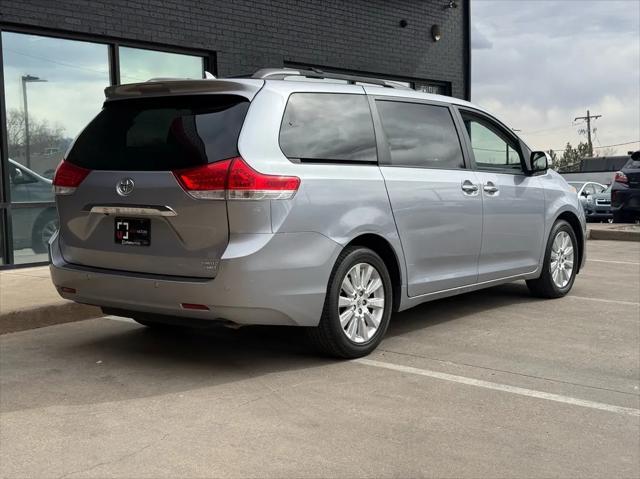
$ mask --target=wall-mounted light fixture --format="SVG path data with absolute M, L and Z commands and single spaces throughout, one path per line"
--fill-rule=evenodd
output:
M 454 0 L 450 0 L 447 5 L 446 3 L 443 8 L 446 9 L 454 9 L 458 7 L 458 5 L 456 1 Z
M 436 24 L 434 24 L 431 28 L 431 34 L 434 41 L 437 42 L 442 38 L 442 34 L 440 26 Z
M 399 26 L 402 28 L 406 28 L 408 25 L 408 21 L 404 19 L 402 19 L 401 21 L 400 19 Z

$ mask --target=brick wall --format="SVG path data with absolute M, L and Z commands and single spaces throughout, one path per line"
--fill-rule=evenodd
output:
M 219 76 L 246 73 L 265 66 L 282 66 L 285 61 L 422 79 L 446 81 L 451 83 L 453 96 L 464 97 L 466 59 L 465 20 L 467 1 L 459 0 L 457 9 L 444 9 L 449 0 L 274 0 L 266 1 L 234 0 L 230 1 L 210 0 L 0 0 L 0 26 L 24 25 L 175 46 L 216 52 Z M 433 24 L 441 25 L 443 37 L 439 43 L 432 42 L 430 30 Z M 399 28 L 401 18 L 408 21 L 407 28 Z

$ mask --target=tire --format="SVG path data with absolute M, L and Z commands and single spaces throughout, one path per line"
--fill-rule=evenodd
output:
M 377 347 L 386 332 L 392 311 L 393 295 L 391 279 L 384 261 L 371 249 L 360 247 L 347 247 L 339 256 L 330 276 L 322 315 L 318 327 L 308 329 L 309 340 L 323 353 L 337 358 L 355 358 L 367 355 Z M 367 291 L 357 291 L 350 295 L 343 290 L 345 278 L 349 275 L 351 285 L 351 278 L 358 278 L 359 271 L 365 277 L 370 270 L 370 276 L 366 284 L 374 288 L 380 279 L 381 285 L 368 294 Z M 345 300 L 350 301 L 349 306 L 345 305 Z M 344 321 L 341 325 L 341 315 Z M 349 309 L 353 314 L 348 315 Z M 356 284 L 356 291 L 360 285 Z M 341 295 L 343 299 L 340 307 Z M 366 266 L 374 269 L 368 270 Z
M 48 241 L 58 228 L 59 224 L 55 210 L 45 210 L 37 219 L 32 232 L 32 242 L 31 247 L 35 253 L 46 253 L 48 250 Z
M 569 223 L 563 220 L 559 220 L 554 225 L 552 229 L 546 246 L 545 255 L 542 272 L 539 278 L 532 280 L 527 280 L 527 285 L 531 293 L 536 296 L 544 298 L 559 298 L 565 296 L 571 289 L 575 280 L 576 272 L 579 265 L 578 248 L 578 244 L 575 233 Z M 571 245 L 571 256 L 569 261 L 568 245 L 557 248 L 562 242 L 562 238 L 569 238 Z M 561 269 L 555 277 L 552 270 L 557 264 Z M 568 273 L 568 279 L 566 273 L 567 266 L 571 262 L 571 269 Z M 558 257 L 558 249 L 561 253 Z

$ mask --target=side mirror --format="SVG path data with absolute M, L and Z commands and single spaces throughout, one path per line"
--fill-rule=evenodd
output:
M 547 171 L 551 163 L 551 158 L 546 152 L 542 151 L 535 151 L 531 153 L 530 159 L 531 171 L 533 173 L 543 172 Z
M 631 154 L 631 159 L 634 161 L 640 161 L 640 150 L 636 151 Z

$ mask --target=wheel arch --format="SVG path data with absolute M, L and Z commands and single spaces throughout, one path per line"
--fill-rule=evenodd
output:
M 369 248 L 378 254 L 384 262 L 389 272 L 391 279 L 393 291 L 393 306 L 392 311 L 395 312 L 400 308 L 402 289 L 402 275 L 398 256 L 392 245 L 383 237 L 374 233 L 365 233 L 354 238 L 344 247 L 355 246 L 359 246 Z
M 570 211 L 564 211 L 558 215 L 554 223 L 559 220 L 563 220 L 567 222 L 571 226 L 578 241 L 578 261 L 577 265 L 576 274 L 580 272 L 580 268 L 582 264 L 585 246 L 585 237 L 582 225 L 577 215 Z

